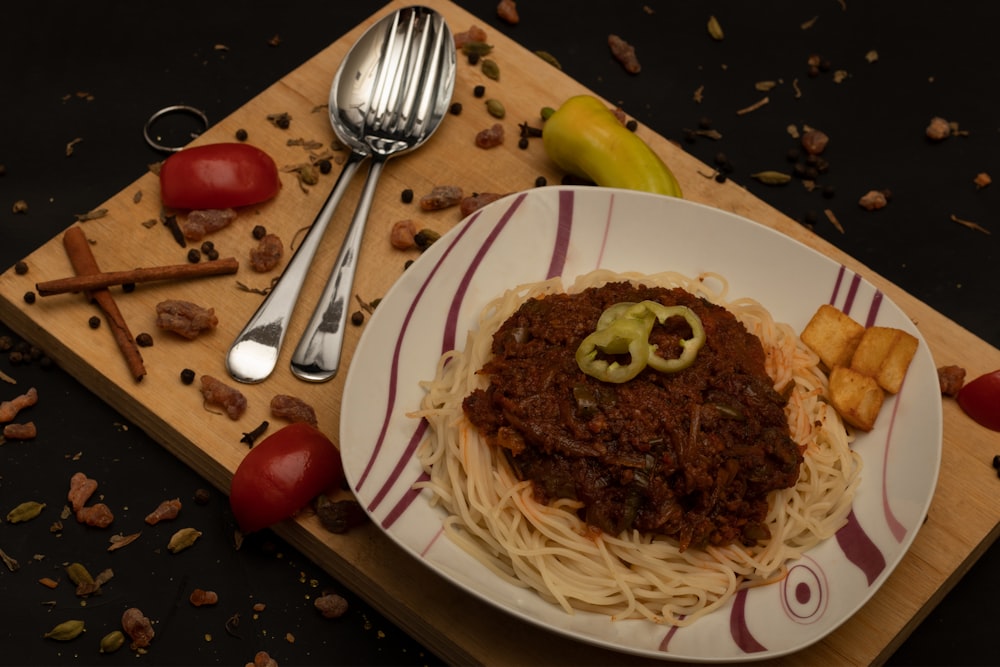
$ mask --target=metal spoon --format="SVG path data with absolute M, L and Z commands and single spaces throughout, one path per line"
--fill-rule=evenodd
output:
M 403 149 L 415 147 L 429 136 L 440 121 L 451 97 L 454 81 L 455 56 L 452 38 L 442 18 L 433 10 L 421 7 L 407 7 L 387 16 L 366 31 L 343 60 L 334 78 L 329 99 L 330 122 L 338 138 L 352 150 L 334 187 L 312 225 L 277 282 L 231 346 L 226 359 L 227 368 L 233 379 L 248 383 L 261 382 L 271 374 L 276 364 L 292 312 L 322 237 L 339 202 L 360 165 L 372 152 L 371 146 L 380 136 L 389 141 L 385 127 L 404 131 L 411 144 Z M 431 43 L 437 44 L 433 59 L 428 52 L 411 53 L 413 43 L 423 44 L 423 34 L 433 35 Z M 436 64 L 435 77 L 428 78 L 413 65 L 418 55 L 423 62 L 431 60 Z M 366 186 L 359 206 L 364 208 L 366 218 L 374 188 Z M 354 230 L 364 225 L 364 220 L 357 224 L 360 208 L 348 231 L 348 241 L 356 234 L 358 244 L 362 235 Z M 420 87 L 435 87 L 439 89 L 417 95 Z M 423 106 L 428 95 L 434 96 L 429 111 Z M 339 257 L 333 276 L 340 275 L 342 262 Z M 407 118 L 406 124 L 397 124 L 396 116 Z M 400 90 L 411 91 L 406 98 L 400 96 Z
M 356 85 L 374 90 L 373 101 L 368 109 L 356 109 L 345 103 L 352 97 L 340 98 L 338 91 L 338 117 L 334 127 L 362 141 L 373 159 L 359 203 L 325 289 L 291 361 L 292 372 L 301 379 L 316 382 L 330 380 L 338 372 L 353 281 L 365 225 L 381 172 L 390 157 L 415 149 L 430 138 L 447 112 L 450 104 L 455 80 L 456 54 L 452 35 L 442 17 L 431 9 L 412 7 L 399 12 L 397 21 L 386 25 L 380 60 L 397 64 L 374 72 L 359 69 L 352 78 Z

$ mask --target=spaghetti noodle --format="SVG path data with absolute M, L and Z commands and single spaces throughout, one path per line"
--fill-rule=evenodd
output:
M 613 619 L 645 618 L 661 624 L 686 625 L 720 607 L 740 589 L 772 582 L 783 578 L 787 563 L 832 534 L 845 522 L 860 475 L 861 460 L 850 448 L 848 435 L 837 413 L 822 399 L 827 381 L 814 356 L 788 325 L 776 322 L 762 305 L 750 299 L 727 301 L 728 283 L 719 274 L 704 274 L 693 279 L 673 272 L 648 275 L 597 270 L 580 277 L 566 290 L 559 278 L 520 286 L 496 298 L 482 310 L 477 325 L 469 332 L 464 349 L 447 352 L 438 362 L 435 378 L 422 384 L 427 393 L 416 416 L 427 420 L 430 427 L 417 455 L 430 478 L 421 485 L 447 513 L 443 530 L 458 545 L 499 576 L 516 585 L 532 589 L 570 614 L 577 609 L 608 615 Z M 476 373 L 490 357 L 493 332 L 526 300 L 562 292 L 574 293 L 620 280 L 647 286 L 678 287 L 728 309 L 764 345 L 766 369 L 777 391 L 790 396 L 785 409 L 791 436 L 802 450 L 804 460 L 795 486 L 772 492 L 766 521 L 771 537 L 750 548 L 737 544 L 681 549 L 675 540 L 630 529 L 617 536 L 591 529 L 577 514 L 581 502 L 561 498 L 544 505 L 534 500 L 531 481 L 519 480 L 502 454 L 484 440 L 463 414 L 463 401 L 473 390 L 487 386 L 489 379 Z

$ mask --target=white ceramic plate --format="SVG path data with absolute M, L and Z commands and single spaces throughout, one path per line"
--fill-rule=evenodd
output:
M 935 367 L 928 347 L 908 317 L 861 276 L 800 243 L 759 224 L 713 208 L 673 198 L 628 191 L 588 187 L 547 187 L 509 196 L 478 211 L 442 237 L 412 265 L 385 296 L 365 329 L 347 375 L 341 418 L 341 445 L 348 481 L 374 521 L 398 544 L 450 581 L 510 613 L 557 633 L 615 650 L 668 660 L 703 661 L 749 661 L 790 653 L 818 641 L 847 619 L 873 595 L 904 555 L 924 519 L 937 481 L 942 441 L 941 402 Z M 691 276 L 707 271 L 722 273 L 730 282 L 729 298 L 752 297 L 800 332 L 820 304 L 833 303 L 862 323 L 903 328 L 922 341 L 900 394 L 886 400 L 874 431 L 857 438 L 854 447 L 864 458 L 863 480 L 848 525 L 793 564 L 785 581 L 737 594 L 725 607 L 684 628 L 674 629 L 643 620 L 612 621 L 606 616 L 589 613 L 567 614 L 528 591 L 501 581 L 441 534 L 442 513 L 411 487 L 423 472 L 413 455 L 425 427 L 404 414 L 418 406 L 423 393 L 417 383 L 432 378 L 439 354 L 465 342 L 465 334 L 486 302 L 516 284 L 562 275 L 565 283 L 598 267 L 647 273 L 673 269 Z

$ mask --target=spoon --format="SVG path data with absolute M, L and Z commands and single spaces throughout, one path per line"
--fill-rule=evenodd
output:
M 359 108 L 349 103 L 357 95 L 350 88 L 343 90 L 335 85 L 330 106 L 338 111 L 334 126 L 338 133 L 362 144 L 357 150 L 367 150 L 372 160 L 359 204 L 320 300 L 292 357 L 292 373 L 304 381 L 321 382 L 335 377 L 339 368 L 349 301 L 365 226 L 381 172 L 390 157 L 418 148 L 434 133 L 450 106 L 456 72 L 456 53 L 452 35 L 442 17 L 435 11 L 420 6 L 401 10 L 381 31 L 386 35 L 380 42 L 380 61 L 392 64 L 372 70 L 349 70 L 345 73 L 355 86 L 374 91 L 368 108 Z
M 413 148 L 428 137 L 441 119 L 440 106 L 447 107 L 453 89 L 455 62 L 453 40 L 443 20 L 435 11 L 420 7 L 408 7 L 386 16 L 367 30 L 344 58 L 334 77 L 329 98 L 330 121 L 335 134 L 351 151 L 333 188 L 316 218 L 275 285 L 231 345 L 226 358 L 227 370 L 235 380 L 247 383 L 259 383 L 273 373 L 293 310 L 315 254 L 335 210 L 361 164 L 372 153 L 367 135 L 380 132 L 392 114 L 412 116 L 415 104 L 425 99 L 427 95 L 407 98 L 409 106 L 401 108 L 400 89 L 412 90 L 415 70 L 412 55 L 428 60 L 428 53 L 412 54 L 402 52 L 402 42 L 412 44 L 415 35 L 430 33 L 444 36 L 446 43 L 438 43 L 437 72 L 450 70 L 450 74 L 431 79 L 419 78 L 423 85 L 438 85 L 441 89 L 432 93 L 444 103 L 434 101 L 430 120 L 424 107 L 419 122 L 412 122 L 414 132 L 423 127 L 424 136 L 418 141 L 413 140 Z M 366 217 L 372 193 L 366 185 L 361 204 L 367 195 Z M 356 224 L 356 214 L 348 234 L 365 223 Z

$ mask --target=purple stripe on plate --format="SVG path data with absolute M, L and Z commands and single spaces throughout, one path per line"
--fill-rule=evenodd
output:
M 847 523 L 835 533 L 837 541 L 846 557 L 864 573 L 870 586 L 887 565 L 883 555 L 861 526 L 852 508 L 848 516 Z
M 865 326 L 868 327 L 874 326 L 875 322 L 876 322 L 878 313 L 883 300 L 883 295 L 881 291 L 876 290 L 874 294 L 870 305 L 868 315 L 865 322 Z
M 569 240 L 571 235 L 573 220 L 575 195 L 573 191 L 564 190 L 559 192 L 559 204 L 557 220 L 557 232 L 549 267 L 546 277 L 548 279 L 560 276 L 563 274 L 567 257 Z
M 382 446 L 395 405 L 396 386 L 399 373 L 399 355 L 412 315 L 436 273 L 450 253 L 479 217 L 475 214 L 446 249 L 422 285 L 408 310 L 396 341 L 390 375 L 390 392 L 378 440 L 361 479 L 358 484 L 359 488 L 371 469 Z M 473 258 L 461 280 L 450 305 L 444 329 L 442 351 L 447 351 L 454 348 L 457 317 L 461 304 L 472 278 L 487 253 L 524 199 L 524 193 L 514 199 L 495 225 Z M 369 511 L 374 511 L 394 487 L 398 484 L 407 464 L 412 458 L 427 427 L 426 422 L 421 420 L 417 425 L 402 455 L 369 505 Z M 417 479 L 407 482 L 407 490 L 383 520 L 390 525 L 401 516 L 419 494 L 412 488 Z M 424 476 L 422 472 L 418 479 Z
M 355 489 L 357 492 L 363 486 L 382 447 L 395 403 L 397 388 L 399 360 L 400 351 L 412 317 L 429 284 L 446 258 L 459 243 L 478 215 L 478 212 L 463 229 L 451 241 L 431 271 L 410 305 L 399 331 L 393 351 L 385 409 L 379 434 L 368 461 Z
M 887 474 L 889 463 L 889 455 L 892 438 L 902 394 L 905 389 L 905 377 L 893 403 L 893 406 L 889 420 L 889 425 L 886 436 L 886 443 L 883 456 L 882 489 L 882 502 L 884 515 L 889 528 L 897 542 L 901 542 L 907 533 L 907 528 L 897 518 L 894 514 L 891 507 L 887 489 Z
M 754 638 L 746 623 L 746 600 L 749 589 L 742 589 L 735 594 L 730 618 L 730 632 L 737 646 L 746 653 L 754 653 L 768 650 Z
M 659 651 L 668 652 L 668 647 L 669 643 L 674 636 L 679 630 L 680 626 L 674 625 L 666 632 L 658 647 Z

